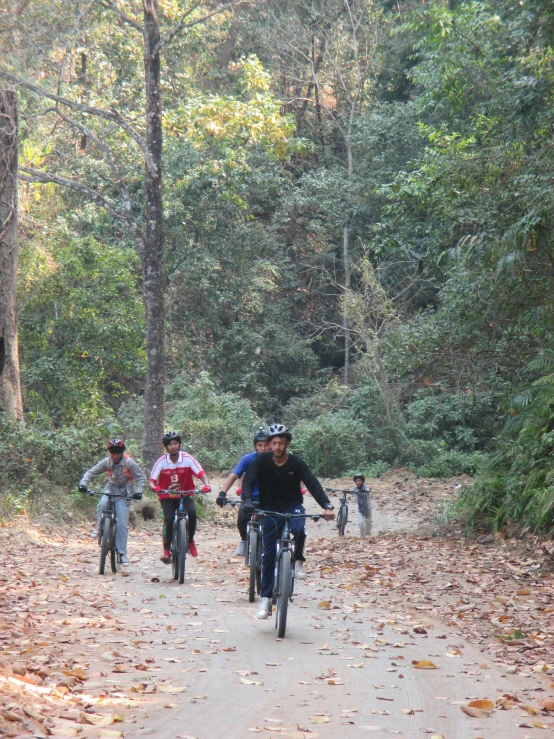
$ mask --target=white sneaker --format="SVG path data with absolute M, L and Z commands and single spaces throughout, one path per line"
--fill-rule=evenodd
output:
M 243 540 L 241 540 L 235 551 L 235 555 L 240 556 L 245 556 L 246 550 L 246 542 Z
M 298 580 L 306 580 L 307 574 L 304 569 L 304 561 L 296 561 L 294 567 L 294 578 Z
M 122 554 L 119 554 L 119 562 L 121 566 L 125 567 L 129 566 L 129 561 L 126 555 Z
M 256 614 L 256 618 L 261 619 L 268 619 L 271 605 L 271 599 L 267 597 L 262 597 L 259 604 Z

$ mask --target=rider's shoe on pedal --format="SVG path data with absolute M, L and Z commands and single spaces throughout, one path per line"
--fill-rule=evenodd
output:
M 267 597 L 262 597 L 259 604 L 256 614 L 256 618 L 261 619 L 268 619 L 271 606 L 271 599 Z
M 295 562 L 294 569 L 294 578 L 297 580 L 306 580 L 307 574 L 304 569 L 304 562 L 299 560 Z
M 125 567 L 129 566 L 129 561 L 126 555 L 122 554 L 119 554 L 119 562 L 121 566 Z
M 189 543 L 189 552 L 192 557 L 196 557 L 198 556 L 198 552 L 195 544 L 192 540 Z
M 164 549 L 163 556 L 162 554 L 161 561 L 165 564 L 170 564 L 171 560 L 171 557 L 170 552 L 168 549 Z
M 243 540 L 241 540 L 237 547 L 235 551 L 235 555 L 240 556 L 245 556 L 246 550 L 246 542 Z

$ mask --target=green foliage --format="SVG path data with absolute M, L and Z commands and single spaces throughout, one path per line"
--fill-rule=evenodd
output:
M 235 394 L 222 392 L 206 372 L 202 372 L 195 378 L 185 372 L 173 380 L 167 388 L 166 428 L 178 430 L 182 438 L 182 448 L 196 457 L 205 470 L 225 470 L 234 467 L 240 457 L 253 449 L 253 436 L 261 422 L 254 412 L 249 402 Z M 119 415 L 125 432 L 133 439 L 139 439 L 142 429 L 142 409 L 143 399 L 139 398 L 124 405 Z
M 329 477 L 339 475 L 346 469 L 353 467 L 362 467 L 367 461 L 367 439 L 366 430 L 358 423 L 344 412 L 339 411 L 335 413 L 326 413 L 311 421 L 298 421 L 293 430 L 293 448 L 307 463 L 316 474 Z
M 553 374 L 548 374 L 536 380 L 530 389 L 514 396 L 510 416 L 498 441 L 496 453 L 484 464 L 476 483 L 466 491 L 460 502 L 460 510 L 470 526 L 478 528 L 488 526 L 498 530 L 510 522 L 519 522 L 537 532 L 551 532 L 554 528 L 554 478 L 552 472 L 552 455 L 554 447 L 554 391 Z M 546 352 L 530 364 L 530 369 L 554 369 L 554 353 Z
M 97 421 L 92 425 L 69 426 L 53 429 L 48 417 L 28 418 L 25 427 L 0 414 L 0 517 L 23 511 L 40 511 L 44 508 L 51 509 L 55 498 L 63 506 L 63 498 L 75 489 L 83 472 L 104 456 L 106 439 L 115 433 L 115 428 L 109 420 L 105 422 Z
M 21 309 L 19 315 L 22 377 L 25 388 L 25 408 L 30 412 L 49 415 L 56 425 L 89 424 L 111 414 L 119 404 L 119 397 L 139 387 L 144 376 L 143 311 L 138 287 L 137 258 L 134 252 L 97 241 L 91 237 L 79 238 L 59 231 L 39 249 L 36 244 L 24 245 L 22 252 L 22 264 L 24 275 L 20 290 Z

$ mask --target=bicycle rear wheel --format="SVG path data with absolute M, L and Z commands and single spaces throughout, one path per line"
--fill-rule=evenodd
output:
M 258 544 L 258 532 L 255 530 L 250 530 L 247 542 L 247 548 L 249 571 L 249 587 L 248 594 L 249 602 L 254 602 L 256 593 L 258 560 L 257 562 Z
M 178 580 L 179 575 L 179 571 L 178 569 L 179 565 L 177 553 L 178 551 L 178 523 L 175 519 L 173 523 L 173 528 L 171 548 L 171 556 L 172 572 L 172 576 L 174 580 Z
M 110 532 L 110 553 L 111 569 L 113 573 L 117 573 L 119 569 L 119 557 L 116 548 L 115 544 L 116 530 L 116 521 L 112 519 L 112 524 Z
M 337 520 L 337 528 L 339 537 L 344 537 L 347 520 L 347 509 L 345 505 L 341 505 L 338 515 Z
M 111 519 L 108 517 L 104 517 L 101 521 L 101 544 L 99 568 L 99 574 L 104 576 L 105 572 L 106 560 L 110 545 L 110 537 Z
M 178 551 L 177 555 L 178 563 L 178 580 L 179 584 L 183 584 L 185 579 L 186 557 L 188 549 L 188 533 L 186 520 L 183 518 L 178 521 L 177 541 L 178 539 Z
M 281 553 L 278 571 L 278 595 L 276 607 L 276 625 L 278 638 L 282 638 L 285 636 L 287 615 L 290 594 L 291 572 L 291 554 L 290 550 L 285 550 Z

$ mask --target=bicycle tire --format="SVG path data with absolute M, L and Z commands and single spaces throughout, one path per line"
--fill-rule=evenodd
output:
M 261 531 L 258 537 L 258 546 L 256 556 L 257 565 L 256 572 L 256 588 L 258 596 L 261 594 L 261 584 L 262 570 L 261 566 L 262 554 L 262 542 Z
M 110 531 L 110 557 L 111 569 L 113 573 L 117 573 L 119 569 L 119 559 L 115 544 L 116 530 L 116 521 L 112 519 L 112 525 Z
M 100 553 L 99 574 L 104 576 L 105 572 L 106 560 L 110 545 L 110 537 L 111 519 L 108 517 L 103 517 L 101 524 L 101 548 Z
M 178 580 L 179 584 L 183 584 L 185 579 L 186 557 L 188 549 L 188 534 L 186 520 L 183 518 L 178 520 L 178 529 L 177 538 L 180 545 L 177 556 L 178 560 Z
M 257 555 L 258 551 L 258 533 L 255 529 L 249 532 L 247 549 L 249 570 L 249 585 L 248 596 L 249 602 L 253 603 L 255 601 L 257 581 L 258 563 L 258 559 Z
M 347 510 L 345 510 L 345 506 L 341 504 L 337 518 L 337 528 L 339 537 L 344 537 L 347 519 Z
M 179 571 L 178 569 L 179 565 L 177 553 L 179 544 L 178 541 L 178 530 L 177 521 L 174 521 L 173 526 L 171 549 L 172 578 L 177 581 L 179 576 Z
M 281 638 L 285 637 L 287 616 L 290 592 L 291 568 L 291 554 L 290 550 L 284 550 L 281 554 L 278 570 L 278 584 L 279 592 L 277 600 L 276 621 L 277 637 Z

